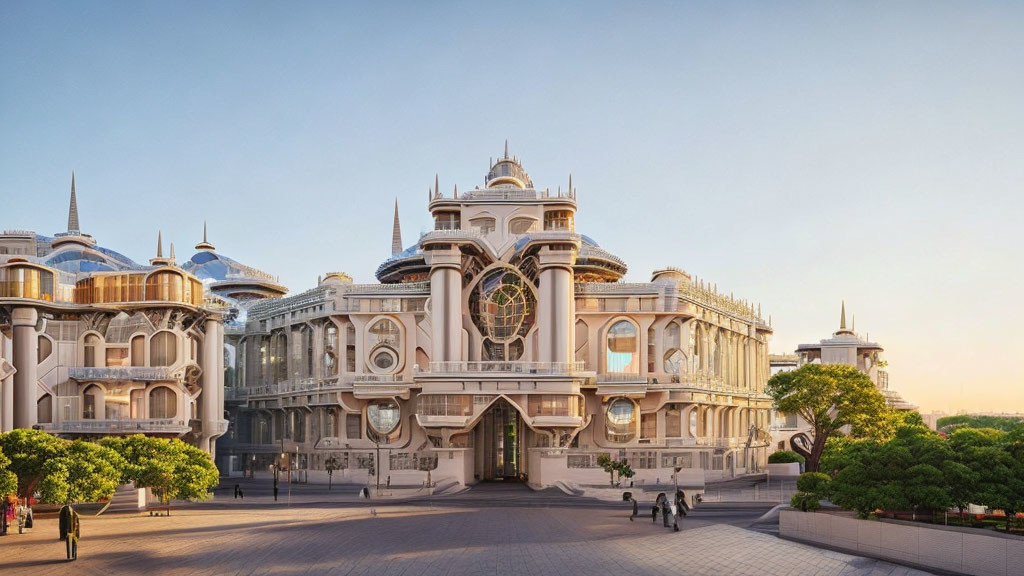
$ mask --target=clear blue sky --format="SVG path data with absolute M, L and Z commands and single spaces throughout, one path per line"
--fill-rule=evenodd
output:
M 629 280 L 646 281 L 652 269 L 674 264 L 756 302 L 774 319 L 776 353 L 827 336 L 837 327 L 840 299 L 857 318 L 857 329 L 887 347 L 892 384 L 925 409 L 1024 410 L 1024 295 L 1024 199 L 1024 3 L 586 3 L 557 5 L 396 3 L 24 2 L 0 2 L 0 227 L 55 232 L 64 229 L 70 172 L 76 170 L 83 231 L 142 262 L 152 256 L 157 228 L 186 260 L 206 218 L 218 251 L 275 274 L 295 292 L 314 286 L 318 274 L 341 269 L 366 283 L 389 252 L 393 201 L 398 196 L 407 245 L 429 224 L 425 197 L 437 171 L 444 191 L 477 186 L 506 137 L 539 187 L 566 185 L 571 170 L 581 199 L 577 227 L 629 262 Z

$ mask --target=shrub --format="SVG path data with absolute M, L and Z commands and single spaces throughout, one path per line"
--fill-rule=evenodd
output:
M 801 464 L 805 462 L 805 458 L 794 451 L 785 451 L 781 450 L 771 454 L 768 459 L 768 463 L 775 464 L 781 464 L 797 462 Z
M 807 511 L 812 511 L 820 508 L 820 500 L 829 498 L 830 493 L 831 477 L 826 474 L 818 472 L 809 472 L 803 474 L 798 478 L 797 485 L 798 491 L 791 500 L 792 507 Z

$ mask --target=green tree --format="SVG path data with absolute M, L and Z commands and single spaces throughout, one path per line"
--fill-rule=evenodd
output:
M 120 482 L 124 460 L 114 451 L 91 442 L 76 440 L 67 444 L 62 454 L 45 462 L 43 466 L 43 476 L 37 486 L 41 501 L 56 504 L 97 501 L 112 496 Z
M 796 370 L 779 373 L 772 377 L 765 391 L 772 396 L 778 409 L 786 413 L 797 413 L 812 426 L 814 440 L 806 466 L 807 471 L 818 471 L 821 457 L 828 439 L 846 426 L 850 426 L 852 433 L 856 436 L 878 435 L 890 422 L 888 409 L 884 398 L 869 377 L 850 365 L 836 365 L 807 364 Z
M 830 498 L 831 486 L 831 477 L 826 474 L 818 472 L 808 472 L 803 474 L 798 478 L 797 485 L 797 491 L 791 500 L 791 506 L 807 511 L 817 510 L 820 506 L 820 501 Z
M 11 464 L 11 460 L 4 455 L 2 449 L 0 449 L 0 498 L 5 498 L 6 496 L 16 494 L 18 489 L 17 478 L 14 472 L 8 470 L 8 466 Z
M 39 430 L 17 429 L 0 435 L 0 448 L 11 461 L 8 469 L 17 476 L 18 484 L 18 495 L 24 498 L 30 496 L 46 473 L 44 466 L 49 461 L 60 457 L 64 454 L 68 442 Z
M 100 443 L 123 457 L 126 462 L 122 477 L 123 482 L 134 482 L 137 488 L 151 488 L 165 500 L 174 499 L 200 500 L 209 497 L 209 492 L 219 483 L 219 474 L 208 454 L 177 439 L 170 440 L 140 435 L 106 438 Z
M 799 454 L 793 451 L 783 450 L 779 450 L 769 455 L 768 459 L 768 463 L 774 464 L 795 463 L 805 463 L 805 458 Z
M 956 451 L 969 447 L 996 446 L 1002 442 L 1006 434 L 1002 431 L 990 428 L 958 428 L 949 434 L 948 438 L 951 447 Z

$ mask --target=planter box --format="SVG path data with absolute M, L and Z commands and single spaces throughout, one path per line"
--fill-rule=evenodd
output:
M 800 463 L 794 461 L 793 463 L 767 464 L 763 467 L 769 477 L 774 476 L 800 476 Z
M 1024 538 L 984 530 L 923 524 L 912 522 L 863 520 L 845 515 L 821 512 L 801 512 L 790 508 L 780 511 L 780 535 L 785 538 L 839 550 L 853 554 L 872 557 L 925 568 L 981 576 L 1017 576 L 1024 564 Z

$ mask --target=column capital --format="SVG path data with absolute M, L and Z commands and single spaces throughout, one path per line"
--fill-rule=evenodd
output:
M 36 326 L 39 317 L 36 308 L 27 307 L 19 307 L 13 309 L 11 313 L 12 326 Z

